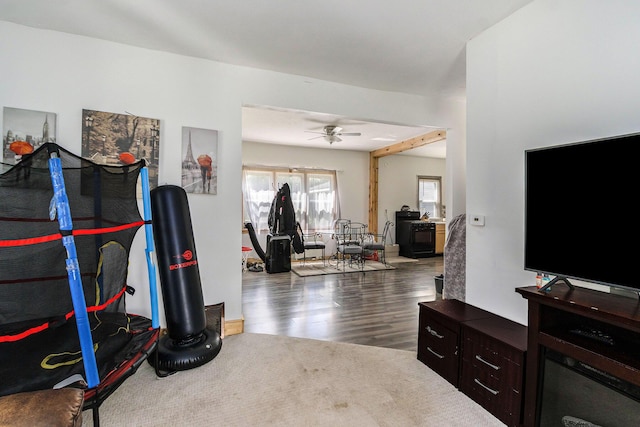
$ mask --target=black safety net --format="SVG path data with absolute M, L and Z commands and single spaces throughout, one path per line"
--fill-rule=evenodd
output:
M 55 144 L 48 143 L 43 145 L 14 165 L 0 164 L 0 395 L 49 388 L 85 375 L 69 284 L 67 265 L 67 251 L 62 242 L 63 236 L 72 235 L 75 243 L 82 287 L 86 303 L 94 349 L 101 383 L 95 390 L 88 390 L 89 396 L 105 387 L 116 385 L 135 368 L 136 360 L 144 358 L 155 342 L 158 332 L 147 318 L 126 312 L 125 299 L 134 290 L 126 283 L 130 249 L 135 235 L 144 222 L 139 213 L 137 194 L 138 177 L 144 165 L 143 161 L 127 165 L 113 165 L 97 164 L 74 154 Z M 60 159 L 72 222 L 72 231 L 61 231 L 53 202 L 54 190 L 49 169 L 50 152 L 55 152 Z

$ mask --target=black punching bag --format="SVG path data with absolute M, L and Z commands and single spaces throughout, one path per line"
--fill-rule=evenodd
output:
M 210 361 L 218 354 L 221 346 L 221 340 L 217 331 L 207 329 L 206 318 L 196 251 L 187 197 L 183 188 L 171 185 L 162 185 L 151 191 L 151 206 L 153 218 L 153 232 L 155 243 L 157 261 L 168 333 L 161 338 L 157 351 L 157 358 L 153 357 L 148 359 L 151 364 L 157 363 L 156 367 L 163 370 L 174 371 L 194 368 Z

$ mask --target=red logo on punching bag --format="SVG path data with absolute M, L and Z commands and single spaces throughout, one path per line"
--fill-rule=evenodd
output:
M 186 250 L 180 255 L 174 256 L 174 258 L 183 258 L 187 262 L 173 264 L 169 266 L 169 270 L 174 270 L 188 267 L 193 266 L 198 264 L 197 260 L 193 260 L 193 252 L 190 250 Z

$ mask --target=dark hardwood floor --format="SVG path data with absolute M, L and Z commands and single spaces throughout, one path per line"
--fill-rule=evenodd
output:
M 413 351 L 417 351 L 418 319 L 418 302 L 434 300 L 442 296 L 436 293 L 434 276 L 443 272 L 443 259 L 441 255 L 412 262 L 397 263 L 394 270 L 301 277 L 292 272 L 269 274 L 265 272 L 243 272 L 243 308 L 245 332 L 270 334 L 369 345 Z

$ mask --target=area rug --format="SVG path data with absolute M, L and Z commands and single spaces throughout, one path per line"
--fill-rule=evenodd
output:
M 300 426 L 319 427 L 329 426 L 372 427 L 412 426 L 483 427 L 504 426 L 500 421 L 417 359 L 415 352 L 377 347 L 262 334 L 243 333 L 226 337 L 219 354 L 205 365 L 158 379 L 152 367 L 146 362 L 100 406 L 100 424 L 106 426 L 219 426 L 232 427 L 263 426 L 296 427 Z M 93 426 L 91 411 L 84 411 L 83 426 Z
M 361 273 L 365 272 L 396 269 L 396 267 L 388 264 L 386 265 L 380 262 L 367 260 L 364 264 L 363 269 L 357 262 L 350 265 L 348 261 L 343 265 L 341 261 L 337 266 L 335 261 L 322 263 L 322 261 L 308 261 L 303 265 L 302 263 L 292 264 L 291 270 L 299 276 L 303 277 L 332 274 L 355 273 Z
M 388 264 L 395 265 L 393 264 L 408 263 L 415 263 L 420 261 L 420 259 L 414 258 L 410 258 L 402 256 L 387 256 L 386 260 Z

